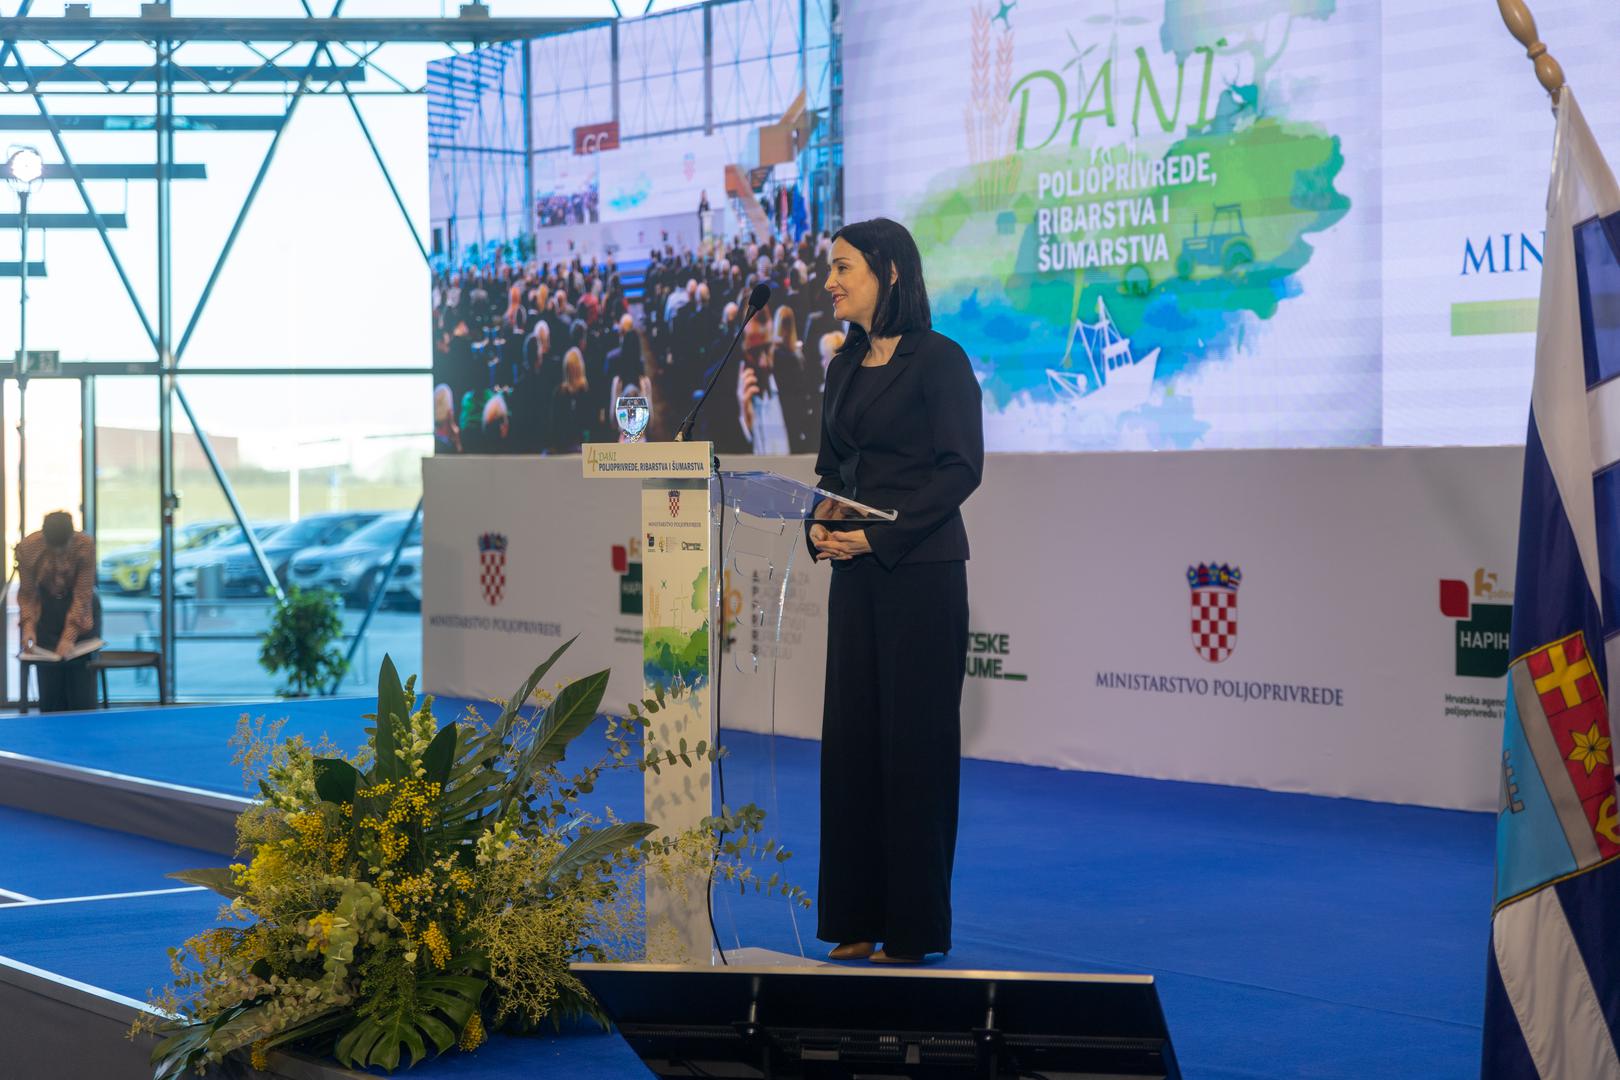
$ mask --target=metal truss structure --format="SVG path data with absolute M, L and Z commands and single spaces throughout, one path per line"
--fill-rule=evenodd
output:
M 757 166 L 757 130 L 780 119 L 803 92 L 812 137 L 797 156 L 799 176 L 818 227 L 841 225 L 842 95 L 837 26 L 839 0 L 710 0 L 645 18 L 610 22 L 547 36 L 527 44 L 493 47 L 434 66 L 428 77 L 433 99 L 429 133 L 430 168 L 436 205 L 451 208 L 435 226 L 434 249 L 452 263 L 468 261 L 464 252 L 488 252 L 533 231 L 536 164 L 574 154 L 572 128 L 583 123 L 617 121 L 621 146 L 700 135 L 723 137 L 733 163 Z
M 73 14 L 49 19 L 30 15 L 34 0 L 20 0 L 12 17 L 0 17 L 0 101 L 27 102 L 28 109 L 0 106 L 0 132 L 48 136 L 57 158 L 47 175 L 72 183 L 84 207 L 80 214 L 33 215 L 32 226 L 95 230 L 151 347 L 149 361 L 71 364 L 53 374 L 81 379 L 85 401 L 93 402 L 96 375 L 153 375 L 158 387 L 161 611 L 160 646 L 174 686 L 175 638 L 174 596 L 175 512 L 174 406 L 182 410 L 270 588 L 279 596 L 282 588 L 178 379 L 186 350 L 263 184 L 290 120 L 306 97 L 344 97 L 424 260 L 428 255 L 356 99 L 362 96 L 425 93 L 387 71 L 378 52 L 399 42 L 440 45 L 450 54 L 510 51 L 508 43 L 610 25 L 613 20 L 585 19 L 470 17 L 430 19 L 346 18 L 338 0 L 322 15 L 302 0 L 304 18 L 173 17 L 166 4 L 148 4 L 139 18 L 107 18 Z M 224 138 L 240 132 L 269 132 L 271 139 L 194 308 L 178 322 L 171 279 L 173 183 L 204 178 L 204 168 L 175 160 L 175 132 L 213 132 Z M 123 215 L 97 207 L 88 182 L 107 179 L 152 183 L 157 217 L 154 306 L 145 305 L 109 233 L 124 226 Z M 152 137 L 150 160 L 127 163 L 83 162 L 70 145 L 81 132 L 148 131 Z M 234 374 L 426 374 L 423 368 L 256 368 Z M 202 104 L 222 96 L 279 99 L 274 111 L 223 112 Z M 0 365 L 0 381 L 16 378 L 23 403 L 30 374 L 26 356 Z M 110 110 L 101 115 L 61 107 L 61 99 L 89 95 L 108 99 Z M 362 638 L 386 591 L 379 588 L 355 639 Z M 93 476 L 86 476 L 86 528 L 93 528 Z M 6 684 L 7 665 L 0 663 L 0 704 L 15 701 Z M 9 653 L 0 619 L 0 657 Z M 0 505 L 0 535 L 5 535 L 4 507 Z M 407 528 L 392 559 L 397 564 Z M 0 265 L 0 275 L 21 269 Z M 0 227 L 15 223 L 0 215 Z

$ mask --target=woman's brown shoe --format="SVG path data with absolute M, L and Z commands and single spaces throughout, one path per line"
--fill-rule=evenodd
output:
M 828 955 L 830 959 L 839 961 L 866 959 L 873 956 L 875 943 L 868 941 L 841 944 L 830 951 Z
M 914 956 L 888 953 L 885 949 L 880 949 L 871 953 L 868 958 L 871 962 L 881 964 L 910 965 L 919 965 L 925 963 L 925 957 L 920 955 Z

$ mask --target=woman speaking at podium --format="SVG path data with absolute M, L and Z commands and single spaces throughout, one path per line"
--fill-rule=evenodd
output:
M 812 525 L 809 536 L 817 558 L 833 564 L 828 606 L 829 636 L 822 740 L 821 833 L 818 938 L 837 944 L 832 959 L 916 963 L 951 946 L 950 888 L 957 828 L 960 761 L 960 708 L 968 630 L 966 571 L 969 548 L 960 506 L 980 482 L 983 458 L 981 391 L 965 353 L 955 342 L 933 331 L 920 256 L 911 235 L 897 222 L 879 218 L 846 226 L 834 236 L 826 288 L 834 301 L 834 318 L 849 322 L 848 337 L 827 368 L 817 468 L 822 488 L 876 508 L 898 510 L 895 522 L 841 532 L 834 521 Z M 818 506 L 817 518 L 836 519 L 838 505 L 827 499 Z

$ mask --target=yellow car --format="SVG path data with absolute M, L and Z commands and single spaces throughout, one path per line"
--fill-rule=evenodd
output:
M 114 590 L 126 594 L 146 593 L 152 572 L 157 568 L 160 558 L 160 549 L 158 543 L 147 546 L 122 550 L 103 557 L 98 562 L 97 585 L 104 590 Z M 193 524 L 177 528 L 175 532 L 175 552 L 197 549 L 211 543 L 236 527 L 234 521 L 221 520 Z

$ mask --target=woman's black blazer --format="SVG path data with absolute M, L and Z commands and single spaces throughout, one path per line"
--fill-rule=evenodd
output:
M 861 378 L 879 381 L 854 414 L 844 407 L 844 395 L 859 358 L 840 354 L 829 365 L 823 399 L 820 445 L 816 465 L 822 488 L 877 508 L 898 510 L 898 520 L 866 530 L 875 557 L 887 570 L 904 563 L 968 560 L 969 546 L 959 507 L 981 481 L 983 462 L 982 393 L 967 356 L 956 342 L 932 330 L 904 334 L 889 364 L 862 372 Z

